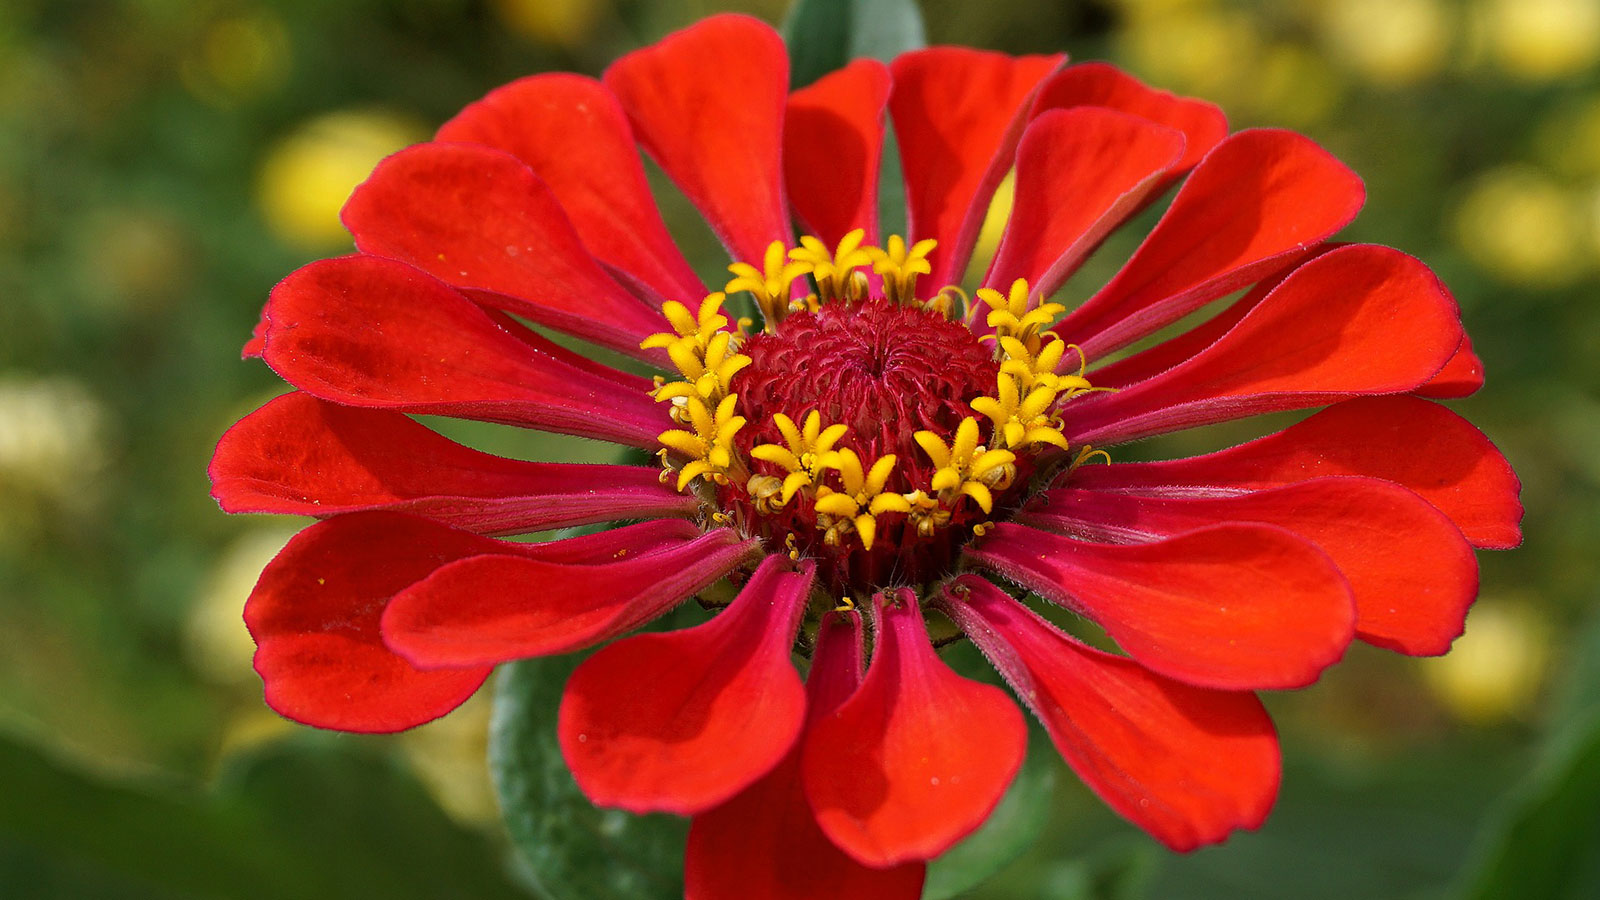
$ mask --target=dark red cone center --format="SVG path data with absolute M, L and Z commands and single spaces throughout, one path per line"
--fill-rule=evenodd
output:
M 845 424 L 850 430 L 836 447 L 854 450 L 866 469 L 885 454 L 895 454 L 898 462 L 886 490 L 904 494 L 929 487 L 935 467 L 913 438 L 917 431 L 930 430 L 948 444 L 963 417 L 977 417 L 969 405 L 975 397 L 994 394 L 999 368 L 990 345 L 979 342 L 970 330 L 937 314 L 875 300 L 856 305 L 832 304 L 815 313 L 797 313 L 785 318 L 773 333 L 752 336 L 740 350 L 753 360 L 733 384 L 748 424 L 734 440 L 745 456 L 755 444 L 786 444 L 772 416 L 782 412 L 799 426 L 813 409 L 820 412 L 822 425 Z M 897 584 L 918 584 L 945 573 L 982 514 L 963 503 L 938 535 L 922 536 L 899 513 L 879 516 L 879 532 L 870 551 L 852 535 L 834 546 L 825 545 L 812 500 L 800 495 L 780 511 L 758 514 L 743 485 L 728 485 L 720 498 L 776 549 L 790 547 L 819 560 L 819 577 L 838 594 Z M 754 474 L 784 477 L 785 471 L 770 463 L 754 462 Z M 827 485 L 839 488 L 837 473 L 829 473 Z

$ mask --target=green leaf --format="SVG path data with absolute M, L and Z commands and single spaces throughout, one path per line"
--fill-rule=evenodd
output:
M 906 190 L 897 139 L 892 128 L 886 128 L 884 136 L 884 142 L 879 181 L 879 220 L 880 234 L 885 236 L 897 234 L 903 236 L 908 234 Z
M 921 14 L 915 0 L 796 0 L 782 28 L 789 49 L 792 88 L 802 87 L 843 66 L 853 58 L 866 57 L 887 61 L 900 53 L 925 46 L 926 42 Z
M 1600 896 L 1600 685 L 1600 617 L 1575 640 L 1566 683 L 1553 706 L 1555 725 L 1525 781 L 1509 796 L 1500 816 L 1491 821 L 1480 842 L 1463 896 L 1475 900 L 1512 896 L 1534 900 L 1561 900 Z
M 1354 768 L 1349 762 L 1305 753 L 1306 732 L 1288 742 L 1281 795 L 1264 828 L 1233 833 L 1224 844 L 1185 854 L 1163 853 L 1159 870 L 1152 874 L 1146 897 L 1192 900 L 1235 900 L 1242 897 L 1282 897 L 1297 900 L 1350 900 L 1354 898 L 1419 898 L 1433 896 L 1456 875 L 1473 841 L 1477 821 L 1503 787 L 1512 764 L 1501 747 L 1457 744 L 1417 745 L 1376 765 Z
M 8 898 L 97 896 L 245 900 L 295 900 L 310 897 L 378 897 L 413 900 L 455 896 L 507 900 L 525 896 L 506 876 L 500 854 L 481 837 L 451 822 L 409 773 L 385 756 L 362 750 L 348 738 L 306 735 L 255 750 L 233 762 L 211 792 L 160 782 L 113 782 L 79 772 L 32 747 L 0 736 L 0 879 Z
M 1140 900 L 1148 896 L 1148 885 L 1161 862 L 1160 849 L 1147 839 L 1137 838 L 1132 840 L 1118 841 L 1080 857 L 1061 862 L 1040 874 L 1041 888 L 1039 896 L 1060 900 Z
M 929 864 L 923 900 L 944 900 L 958 896 L 984 881 L 1021 856 L 1040 835 L 1050 815 L 1056 776 L 1062 762 L 1047 742 L 1033 739 L 1024 766 L 992 815 L 977 832 Z
M 1591 718 L 1586 727 L 1565 729 L 1544 764 L 1534 770 L 1520 798 L 1492 833 L 1476 874 L 1464 896 L 1472 900 L 1518 897 L 1522 900 L 1571 900 L 1600 896 L 1600 716 Z
M 525 660 L 501 667 L 497 678 L 489 746 L 489 763 L 509 835 L 527 864 L 536 889 L 554 900 L 644 900 L 682 896 L 682 857 L 688 823 L 666 815 L 642 816 L 595 808 L 576 785 L 566 767 L 556 739 L 556 715 L 563 685 L 580 660 L 579 655 Z

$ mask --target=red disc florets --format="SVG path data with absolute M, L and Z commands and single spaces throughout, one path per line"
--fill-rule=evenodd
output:
M 752 361 L 738 377 L 739 412 L 750 421 L 734 441 L 744 455 L 757 445 L 785 443 L 774 417 L 780 413 L 799 424 L 814 410 L 825 424 L 845 424 L 850 431 L 834 446 L 854 451 L 866 466 L 892 453 L 897 463 L 884 490 L 905 494 L 928 487 L 936 467 L 913 437 L 919 431 L 930 431 L 948 444 L 963 419 L 976 416 L 969 402 L 993 391 L 999 369 L 992 346 L 979 342 L 969 329 L 938 314 L 873 299 L 864 303 L 827 305 L 815 313 L 798 313 L 785 318 L 773 332 L 752 336 L 741 349 Z M 776 547 L 789 547 L 821 561 L 819 575 L 837 594 L 859 593 L 890 584 L 916 584 L 939 576 L 948 570 L 960 545 L 970 538 L 972 526 L 987 518 L 969 504 L 958 504 L 946 525 L 930 535 L 920 534 L 909 515 L 891 514 L 880 517 L 878 534 L 870 549 L 854 538 L 830 544 L 811 497 L 799 495 L 783 508 L 759 515 L 745 484 L 729 484 L 720 491 L 723 505 L 743 511 L 743 520 Z M 786 472 L 772 463 L 754 462 L 753 474 L 782 478 Z M 829 483 L 837 487 L 838 476 L 830 472 Z
M 993 391 L 998 371 L 992 348 L 977 341 L 969 329 L 934 313 L 871 301 L 862 304 L 824 306 L 820 312 L 788 316 L 773 333 L 753 336 L 740 350 L 753 361 L 737 380 L 741 411 L 752 423 L 739 436 L 745 450 L 758 443 L 783 441 L 771 417 L 780 412 L 799 422 L 811 410 L 819 411 L 824 422 L 846 424 L 851 432 L 839 443 L 868 460 L 896 453 L 901 474 L 928 464 L 912 437 L 917 430 L 931 430 L 947 440 L 963 417 L 974 416 L 969 400 Z

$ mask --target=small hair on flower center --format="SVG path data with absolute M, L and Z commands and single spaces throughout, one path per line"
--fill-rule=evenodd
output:
M 735 262 L 725 291 L 708 295 L 695 312 L 673 301 L 662 308 L 671 330 L 650 336 L 642 346 L 664 349 L 683 380 L 657 379 L 654 398 L 669 404 L 677 427 L 660 434 L 663 479 L 700 497 L 706 521 L 729 522 L 793 557 L 815 558 L 822 585 L 835 596 L 864 596 L 881 586 L 930 583 L 951 573 L 962 545 L 1020 503 L 1026 486 L 1039 476 L 1080 464 L 1095 450 L 1070 444 L 1057 413 L 1061 404 L 1094 388 L 1084 376 L 1081 351 L 1076 372 L 1060 372 L 1069 345 L 1044 330 L 1064 311 L 1059 304 L 1037 302 L 1021 278 L 1006 293 L 980 288 L 968 314 L 960 288 L 946 287 L 925 300 L 917 300 L 917 277 L 930 271 L 931 239 L 911 245 L 892 235 L 883 248 L 865 245 L 859 228 L 832 249 L 809 235 L 795 248 L 772 243 L 759 266 Z M 733 322 L 723 308 L 738 291 L 748 293 L 762 317 L 762 328 L 752 332 L 753 320 Z M 981 338 L 959 317 L 984 313 L 988 332 Z

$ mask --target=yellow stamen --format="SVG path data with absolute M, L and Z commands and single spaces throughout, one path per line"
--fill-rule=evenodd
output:
M 1007 296 L 991 288 L 979 288 L 975 297 L 991 309 L 986 318 L 987 324 L 995 330 L 994 339 L 1009 337 L 1019 340 L 1031 356 L 1041 352 L 1040 329 L 1053 323 L 1065 310 L 1065 306 L 1057 303 L 1042 303 L 1030 310 L 1029 286 L 1026 279 L 1018 278 L 1013 283 Z
M 757 511 L 763 514 L 771 514 L 783 506 L 780 496 L 783 486 L 783 480 L 774 476 L 754 475 L 747 481 L 746 490 Z
M 668 301 L 663 304 L 662 311 L 675 333 L 663 332 L 650 335 L 641 344 L 641 348 L 648 349 L 670 346 L 680 341 L 692 341 L 696 350 L 703 354 L 714 336 L 727 328 L 729 321 L 720 309 L 726 300 L 726 293 L 714 292 L 703 299 L 696 314 L 691 314 L 685 305 L 676 301 Z
M 737 405 L 737 395 L 728 394 L 717 406 L 713 413 L 699 397 L 689 397 L 685 404 L 686 416 L 694 431 L 675 429 L 662 432 L 657 438 L 664 447 L 679 454 L 689 460 L 678 471 L 677 490 L 682 491 L 697 477 L 707 477 L 719 484 L 728 484 L 736 462 L 733 452 L 733 438 L 746 423 L 745 417 L 733 415 Z
M 914 301 L 914 306 L 934 312 L 949 320 L 955 320 L 964 316 L 966 309 L 970 307 L 971 301 L 966 292 L 956 285 L 951 284 L 944 287 L 932 297 L 924 301 Z
M 1086 357 L 1081 347 L 1076 344 L 1068 344 L 1067 348 L 1076 352 L 1079 360 L 1079 366 L 1075 375 L 1067 376 L 1057 376 L 1056 383 L 1057 390 L 1062 391 L 1067 399 L 1075 397 L 1083 393 L 1094 391 L 1114 392 L 1119 389 L 1108 387 L 1096 387 L 1092 385 L 1085 375 L 1087 364 Z
M 822 303 L 841 301 L 855 303 L 865 298 L 868 286 L 866 276 L 857 269 L 872 262 L 871 248 L 860 246 L 865 234 L 864 229 L 857 228 L 845 235 L 832 254 L 819 238 L 808 236 L 801 237 L 801 246 L 790 251 L 789 258 L 799 264 L 815 278 Z
M 931 265 L 926 258 L 937 245 L 937 241 L 930 239 L 921 240 L 908 248 L 903 238 L 897 235 L 890 235 L 883 249 L 872 247 L 864 248 L 872 260 L 873 271 L 883 277 L 886 296 L 890 302 L 899 305 L 908 305 L 915 300 L 915 283 L 918 275 L 931 273 Z
M 946 444 L 932 431 L 918 431 L 913 438 L 929 457 L 936 469 L 930 487 L 944 503 L 951 505 L 961 496 L 969 496 L 986 514 L 992 512 L 993 502 L 991 488 L 1002 489 L 1009 486 L 1015 475 L 1015 454 L 1008 450 L 989 450 L 979 444 L 979 428 L 976 419 L 965 417 L 960 424 L 950 444 Z
M 868 471 L 864 471 L 860 459 L 853 450 L 847 448 L 830 452 L 823 457 L 822 466 L 838 471 L 843 491 L 836 491 L 825 485 L 818 487 L 816 505 L 820 525 L 826 529 L 825 542 L 837 545 L 843 533 L 853 530 L 859 535 L 864 548 L 870 550 L 876 533 L 876 516 L 888 512 L 910 513 L 912 507 L 903 495 L 883 492 L 888 479 L 894 471 L 896 455 L 890 454 L 876 460 Z
M 1111 464 L 1112 460 L 1108 452 L 1102 449 L 1096 449 L 1084 444 L 1079 450 L 1074 460 L 1068 468 L 1068 472 L 1074 471 L 1097 456 L 1102 458 L 1106 464 Z
M 1041 384 L 1022 394 L 1016 377 L 1002 373 L 997 378 L 997 397 L 978 397 L 971 402 L 972 409 L 992 420 L 996 442 L 1002 442 L 1006 449 L 1015 449 L 1043 443 L 1067 450 L 1068 444 L 1056 419 L 1048 415 L 1057 400 L 1058 393 L 1055 389 Z
M 785 245 L 780 241 L 774 241 L 767 247 L 761 270 L 745 262 L 733 263 L 727 267 L 735 277 L 727 283 L 725 290 L 729 292 L 750 291 L 763 315 L 765 331 L 772 332 L 790 309 L 790 294 L 793 281 L 807 271 L 805 264 L 785 261 Z
M 1014 337 L 1007 335 L 996 338 L 1003 355 L 1001 372 L 1015 377 L 1022 389 L 1029 389 L 1041 385 L 1059 391 L 1079 382 L 1085 387 L 1090 384 L 1080 376 L 1059 376 L 1056 371 L 1068 345 L 1059 338 L 1052 335 L 1037 352 L 1031 352 L 1024 342 Z
M 707 408 L 715 408 L 728 395 L 733 377 L 752 362 L 750 357 L 737 353 L 736 335 L 726 329 L 727 319 L 720 309 L 727 295 L 713 292 L 703 300 L 697 315 L 691 315 L 683 304 L 671 300 L 663 305 L 663 312 L 676 333 L 658 333 L 650 336 L 640 345 L 645 348 L 660 347 L 665 349 L 674 366 L 688 380 L 680 382 L 667 382 L 658 376 L 652 396 L 655 400 L 673 403 L 672 418 L 681 424 L 690 424 L 686 405 L 691 398 L 698 398 Z
M 920 489 L 904 495 L 911 508 L 908 519 L 915 527 L 918 535 L 925 538 L 933 537 L 938 530 L 949 524 L 952 514 L 937 498 Z
M 802 427 L 797 427 L 789 417 L 782 413 L 775 413 L 772 420 L 784 437 L 787 447 L 774 444 L 763 444 L 753 447 L 750 454 L 752 458 L 772 463 L 781 467 L 788 473 L 783 480 L 780 494 L 773 507 L 780 508 L 788 503 L 799 490 L 811 487 L 820 479 L 823 466 L 822 460 L 848 431 L 848 426 L 836 424 L 823 428 L 819 411 L 813 410 L 807 414 Z

